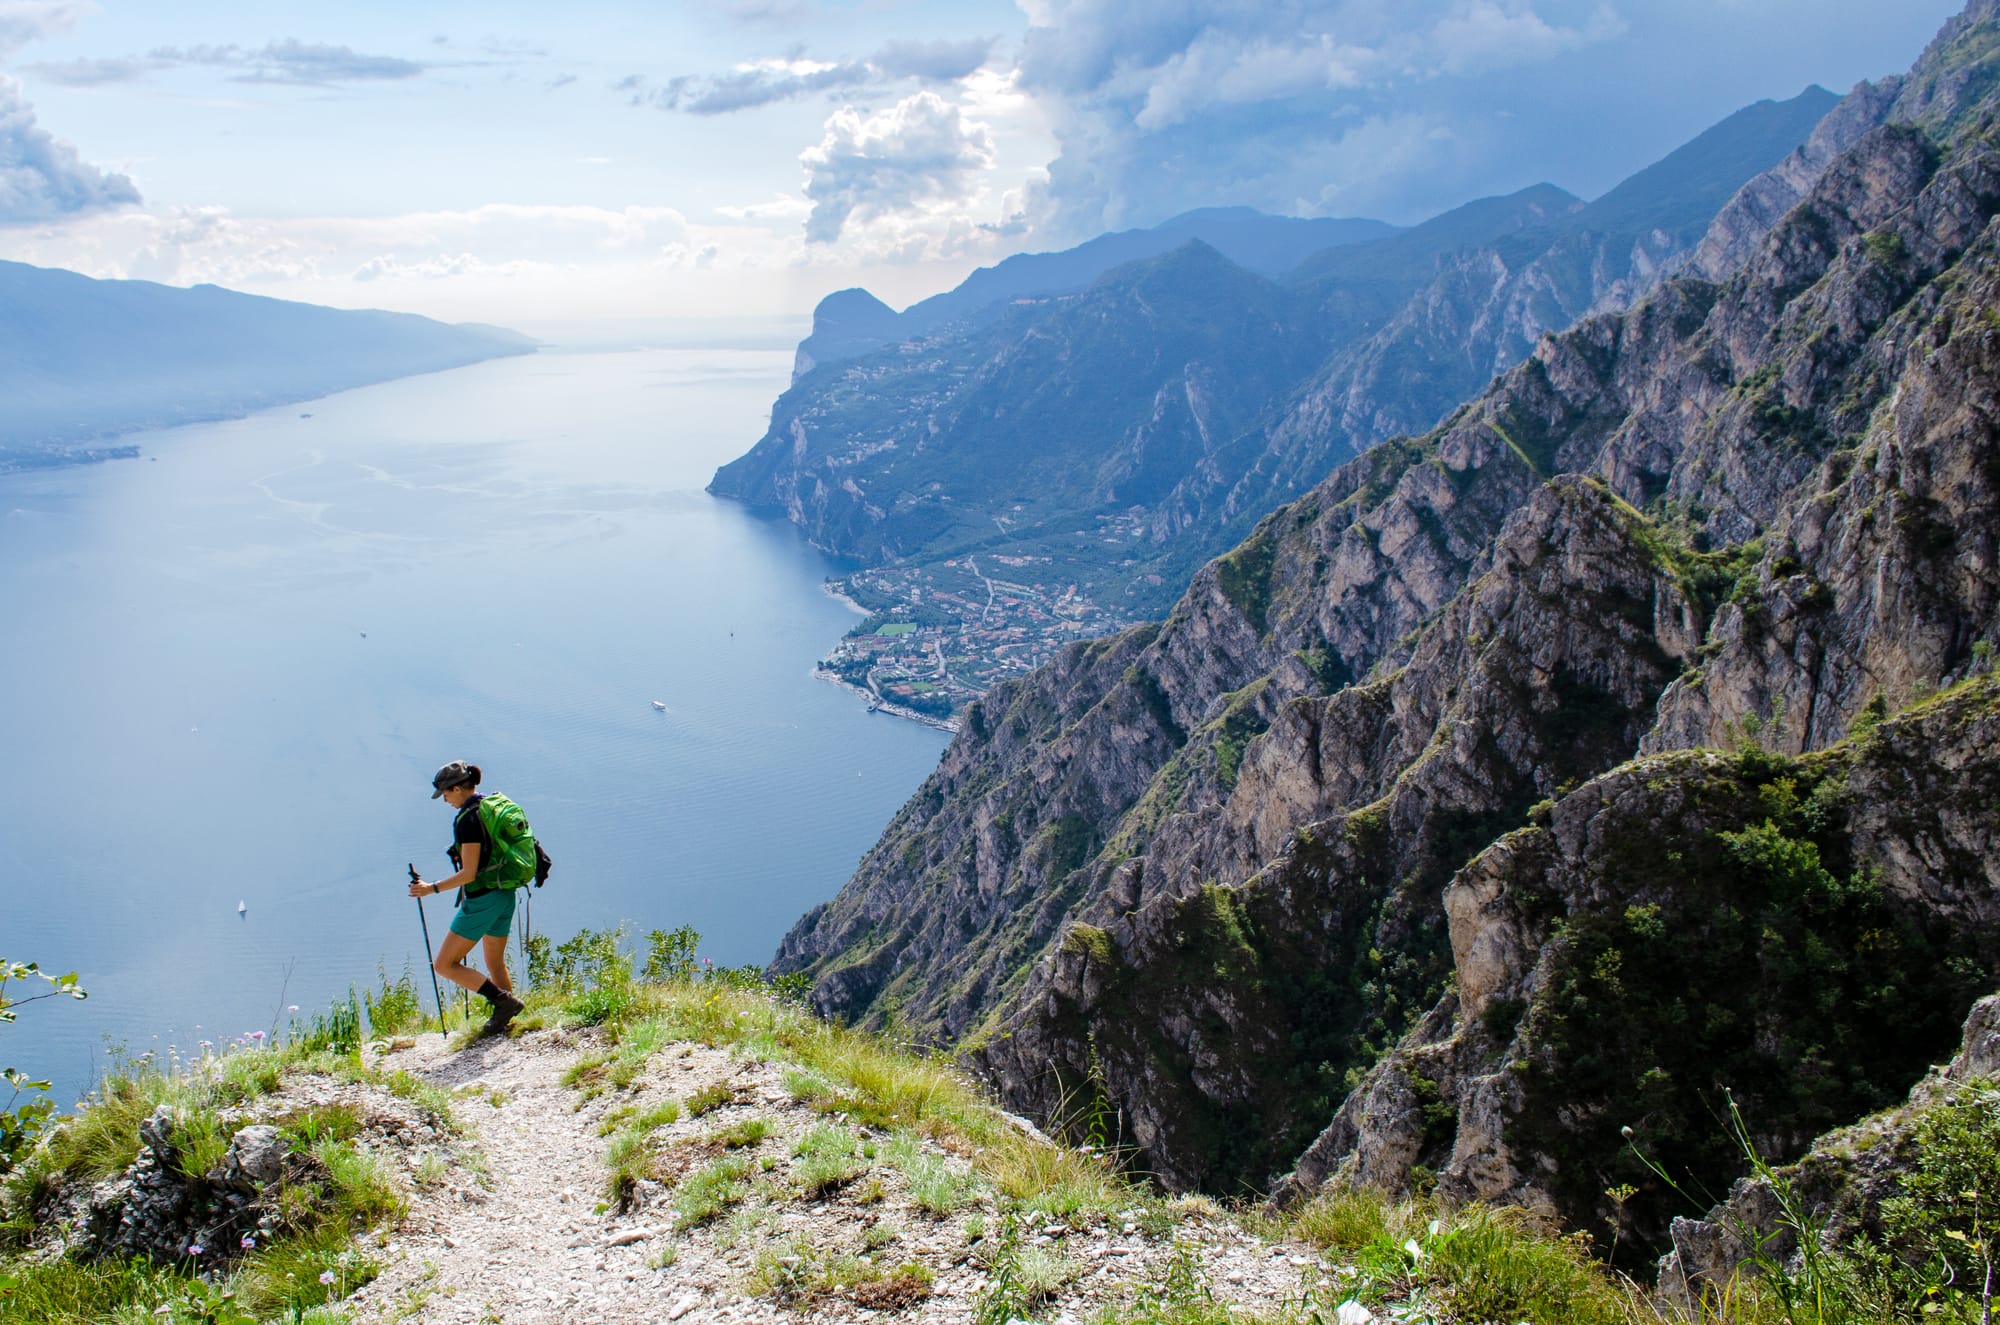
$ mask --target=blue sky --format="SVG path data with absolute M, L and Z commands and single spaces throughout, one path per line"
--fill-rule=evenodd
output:
M 1107 229 L 1154 223 L 1191 206 L 1243 203 L 1294 214 L 1367 215 L 1408 223 L 1465 200 L 1547 179 L 1589 198 L 1745 103 L 1902 71 L 1959 3 L 1948 0 L 890 0 L 701 0 L 571 4 L 262 0 L 0 0 L 0 257 L 82 270 L 540 328 L 585 321 L 798 317 L 828 290 L 862 283 L 900 306 L 1011 252 L 1063 246 Z

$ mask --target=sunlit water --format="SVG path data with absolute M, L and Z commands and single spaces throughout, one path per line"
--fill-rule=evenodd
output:
M 554 936 L 628 920 L 637 932 L 693 924 L 718 963 L 764 962 L 798 914 L 831 894 L 940 754 L 942 734 L 875 714 L 809 674 L 814 659 L 854 618 L 818 588 L 834 567 L 783 526 L 702 493 L 712 470 L 760 435 L 790 356 L 766 352 L 645 352 L 529 356 L 373 387 L 235 422 L 144 435 L 141 460 L 0 479 L 0 955 L 82 973 L 90 1001 L 36 1003 L 0 1032 L 0 1062 L 55 1077 L 64 1103 L 101 1071 L 106 1040 L 135 1053 L 225 1042 L 410 965 L 428 991 L 417 903 L 406 897 L 406 861 L 441 876 L 451 813 L 427 794 L 436 765 L 463 756 L 527 809 L 557 868 L 532 905 L 536 929 Z M 433 941 L 450 908 L 426 902 Z

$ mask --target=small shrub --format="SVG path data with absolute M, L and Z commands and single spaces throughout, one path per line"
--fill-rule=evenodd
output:
M 363 999 L 370 1032 L 377 1037 L 392 1037 L 425 1029 L 428 1021 L 420 1003 L 414 978 L 407 966 L 398 978 L 392 981 L 384 968 L 379 968 L 380 982 L 377 988 L 364 992 Z
M 577 992 L 607 986 L 621 987 L 631 984 L 632 960 L 621 950 L 625 935 L 622 926 L 608 931 L 581 930 L 569 939 L 552 947 L 542 938 L 525 945 L 529 985 L 536 989 L 556 988 Z
M 826 1098 L 833 1093 L 833 1087 L 823 1078 L 813 1073 L 796 1070 L 786 1070 L 783 1075 L 783 1084 L 791 1099 L 803 1102 L 815 1102 Z
M 622 1016 L 633 1005 L 633 995 L 628 987 L 616 985 L 604 985 L 587 990 L 571 999 L 565 1006 L 565 1019 L 579 1025 L 588 1026 L 600 1025 Z
M 1128 1310 L 1105 1312 L 1099 1316 L 1095 1325 L 1230 1325 L 1238 1319 L 1232 1307 L 1216 1298 L 1202 1270 L 1198 1250 L 1186 1243 L 1176 1242 L 1171 1260 L 1157 1280 L 1141 1286 Z
M 684 925 L 671 931 L 655 929 L 648 934 L 648 954 L 644 969 L 645 979 L 656 982 L 687 981 L 696 971 L 696 951 L 700 937 L 692 927 Z

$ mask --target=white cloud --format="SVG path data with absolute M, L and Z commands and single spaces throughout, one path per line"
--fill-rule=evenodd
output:
M 399 57 L 366 54 L 345 46 L 287 38 L 250 49 L 235 44 L 156 48 L 147 57 L 157 68 L 182 63 L 235 69 L 234 81 L 320 87 L 355 81 L 398 81 L 418 77 L 431 66 Z
M 1403 212 L 1438 195 L 1421 171 L 1471 165 L 1473 183 L 1519 187 L 1493 163 L 1464 156 L 1474 141 L 1492 142 L 1492 105 L 1513 91 L 1493 81 L 1507 71 L 1519 83 L 1545 62 L 1621 35 L 1624 26 L 1605 0 L 1236 0 L 1015 0 L 1031 22 L 1022 46 L 1017 85 L 1039 102 L 1060 145 L 1044 191 L 1024 193 L 1013 223 L 1034 224 L 1048 240 L 1072 240 L 1114 226 L 1152 223 L 1185 208 L 1229 202 L 1285 210 L 1307 200 L 1339 198 L 1340 205 Z M 1371 161 L 1361 155 L 1372 145 L 1389 153 Z
M 821 142 L 799 156 L 806 173 L 804 193 L 813 206 L 805 225 L 808 240 L 827 244 L 840 238 L 850 222 L 865 223 L 928 214 L 969 203 L 983 188 L 985 175 L 995 161 L 995 148 L 986 124 L 964 119 L 959 109 L 927 90 L 906 98 L 887 110 L 868 116 L 849 106 L 828 118 Z
M 23 72 L 41 80 L 69 87 L 97 87 L 136 81 L 144 77 L 154 66 L 144 61 L 113 58 L 87 58 L 53 63 L 38 63 L 22 66 Z
M 106 171 L 83 161 L 73 145 L 55 138 L 38 124 L 31 104 L 22 96 L 19 83 L 0 75 L 0 225 L 34 224 L 137 204 L 141 196 L 127 175 Z
M 737 220 L 791 220 L 803 218 L 811 212 L 813 204 L 805 198 L 790 194 L 779 194 L 768 202 L 720 206 L 715 209 L 718 214 Z
M 866 58 L 825 61 L 796 56 L 745 61 L 726 73 L 710 76 L 682 75 L 657 86 L 639 75 L 629 76 L 613 85 L 634 104 L 701 115 L 719 115 L 842 90 L 880 91 L 911 81 L 939 85 L 958 83 L 975 75 L 988 63 L 996 38 L 977 37 L 959 40 L 890 42 Z
M 1449 74 L 1469 73 L 1543 60 L 1621 34 L 1626 26 L 1613 10 L 1599 7 L 1583 27 L 1552 26 L 1531 8 L 1505 8 L 1494 0 L 1476 0 L 1439 20 L 1431 32 L 1438 69 Z
M 0 59 L 9 56 L 30 42 L 46 37 L 61 35 L 73 30 L 79 20 L 97 10 L 97 5 L 86 0 L 0 0 Z
M 1377 57 L 1365 48 L 1340 46 L 1329 33 L 1303 42 L 1278 42 L 1263 38 L 1246 41 L 1206 31 L 1188 47 L 1163 63 L 1150 81 L 1135 123 L 1143 131 L 1175 125 L 1213 106 L 1265 102 L 1358 86 Z

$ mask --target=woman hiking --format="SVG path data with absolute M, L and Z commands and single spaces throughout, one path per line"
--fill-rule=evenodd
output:
M 534 878 L 535 844 L 519 807 L 502 795 L 476 792 L 482 773 L 477 765 L 455 760 L 438 769 L 433 779 L 433 799 L 443 798 L 454 811 L 454 840 L 449 852 L 457 871 L 447 878 L 433 883 L 414 876 L 408 894 L 419 898 L 453 889 L 464 889 L 459 906 L 433 964 L 436 973 L 487 1000 L 493 1009 L 480 1034 L 501 1032 L 525 1005 L 511 994 L 512 984 L 505 962 L 505 948 L 516 906 L 516 891 Z M 477 942 L 481 947 L 487 972 L 485 976 L 462 962 Z M 500 829 L 501 841 L 496 843 L 489 821 Z

